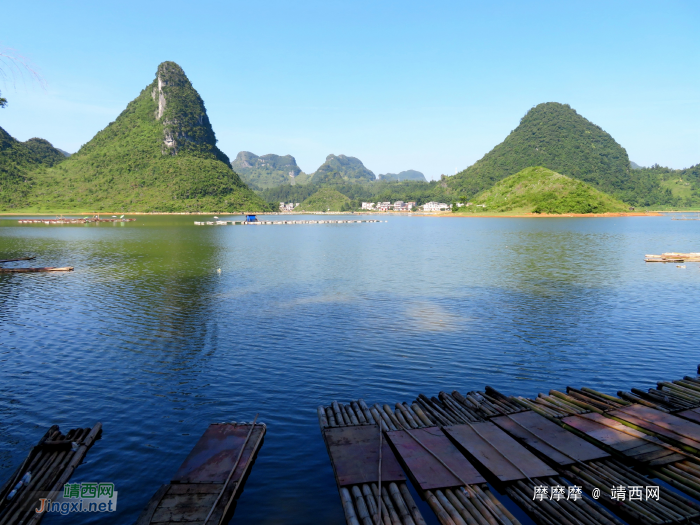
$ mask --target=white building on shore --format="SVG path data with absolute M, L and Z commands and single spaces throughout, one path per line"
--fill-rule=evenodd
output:
M 427 212 L 442 211 L 449 211 L 451 208 L 451 206 L 445 203 L 440 203 L 432 201 L 422 206 L 423 210 Z
M 397 201 L 392 204 L 391 202 L 377 202 L 379 203 L 362 202 L 361 210 L 382 211 L 409 211 L 416 206 L 416 201 L 407 202 L 401 201 Z
M 281 212 L 290 212 L 294 210 L 295 208 L 299 206 L 299 203 L 291 203 L 293 202 L 288 203 L 280 202 L 280 206 L 279 208 Z

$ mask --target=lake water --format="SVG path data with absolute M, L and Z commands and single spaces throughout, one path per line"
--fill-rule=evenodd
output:
M 592 387 L 609 393 L 693 374 L 700 359 L 700 264 L 644 264 L 645 253 L 700 251 L 700 222 L 657 217 L 544 219 L 388 217 L 386 223 L 364 224 L 259 226 L 193 226 L 198 217 L 148 216 L 131 223 L 71 226 L 19 225 L 14 218 L 0 218 L 0 259 L 35 253 L 37 266 L 75 266 L 74 273 L 0 275 L 0 482 L 5 480 L 52 423 L 66 429 L 103 422 L 104 433 L 73 477 L 73 481 L 114 482 L 119 494 L 117 515 L 47 517 L 45 523 L 132 523 L 158 487 L 170 478 L 210 422 L 251 421 L 257 412 L 268 427 L 267 437 L 238 506 L 232 523 L 343 524 L 343 513 L 315 412 L 318 405 L 364 398 L 368 403 L 410 401 L 420 393 L 481 389 L 486 383 L 508 394 L 531 395 L 568 385 Z M 432 512 L 423 512 L 435 524 Z

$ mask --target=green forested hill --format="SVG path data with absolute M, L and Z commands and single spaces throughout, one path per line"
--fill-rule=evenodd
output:
M 492 186 L 497 182 L 529 166 L 542 166 L 588 183 L 601 190 L 635 205 L 667 204 L 673 201 L 672 193 L 661 187 L 657 179 L 645 175 L 642 170 L 631 170 L 629 159 L 625 150 L 606 132 L 580 115 L 568 105 L 551 102 L 537 105 L 524 116 L 516 129 L 510 133 L 506 139 L 473 165 L 448 179 L 448 186 L 458 193 L 463 193 L 472 196 Z
M 659 180 L 662 187 L 670 191 L 675 198 L 674 207 L 679 208 L 700 208 L 700 164 L 695 165 L 685 169 L 672 169 L 660 166 L 657 164 L 650 167 L 640 167 L 638 171 L 647 178 Z
M 337 155 L 331 154 L 327 156 L 326 160 L 316 171 L 310 180 L 315 183 L 332 182 L 336 183 L 345 181 L 352 182 L 374 181 L 376 178 L 373 172 L 367 169 L 360 160 L 354 157 L 349 157 L 345 155 Z
M 248 185 L 255 189 L 264 189 L 277 186 L 284 184 L 292 184 L 302 171 L 298 166 L 294 157 L 290 155 L 281 156 L 273 154 L 259 156 L 247 151 L 241 151 L 232 163 L 232 167 Z
M 298 210 L 309 211 L 341 211 L 344 205 L 350 202 L 350 199 L 346 196 L 334 189 L 329 187 L 326 187 L 319 190 L 301 203 Z
M 172 62 L 164 62 L 158 67 L 156 78 L 127 107 L 116 119 L 73 155 L 54 167 L 36 170 L 31 175 L 33 189 L 29 195 L 29 205 L 39 210 L 132 211 L 211 211 L 260 210 L 267 209 L 269 205 L 247 188 L 230 166 L 228 157 L 216 147 L 216 139 L 201 98 L 179 66 Z
M 468 213 L 483 211 L 490 212 L 526 212 L 559 214 L 566 213 L 599 213 L 628 211 L 628 205 L 596 189 L 590 185 L 542 167 L 529 167 L 500 181 L 473 199 L 473 206 L 461 209 Z
M 25 142 L 17 141 L 0 126 L 0 209 L 12 209 L 25 206 L 32 188 L 30 173 L 38 167 L 43 166 L 52 166 L 65 159 L 64 155 L 47 141 L 43 139 L 33 138 Z

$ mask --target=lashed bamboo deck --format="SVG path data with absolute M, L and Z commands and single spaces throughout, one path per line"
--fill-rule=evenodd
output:
M 700 467 L 700 378 L 687 376 L 681 380 L 659 383 L 653 393 L 618 393 L 619 398 L 587 388 L 566 388 L 566 393 L 553 390 L 534 399 L 508 397 L 491 388 L 466 394 L 441 392 L 437 397 L 420 396 L 411 404 L 366 406 L 361 400 L 347 405 L 336 403 L 318 409 L 321 429 L 348 427 L 379 422 L 393 452 L 417 490 L 444 525 L 519 523 L 506 509 L 503 496 L 498 497 L 485 486 L 487 481 L 537 523 L 578 525 L 634 523 L 700 523 Z M 376 486 L 348 490 L 337 476 L 337 480 L 348 523 L 376 524 L 376 500 L 361 499 L 377 495 Z M 659 499 L 612 500 L 611 488 L 656 486 L 659 478 L 682 494 L 661 485 Z M 533 501 L 535 486 L 580 486 L 586 497 L 573 501 L 569 499 Z M 385 518 L 384 524 L 406 523 Z M 596 502 L 590 496 L 599 492 Z M 347 493 L 359 493 L 350 499 Z
M 210 425 L 178 470 L 170 483 L 162 486 L 153 496 L 137 521 L 136 525 L 160 524 L 221 525 L 228 523 L 234 513 L 236 502 L 241 493 L 262 444 L 266 430 L 266 424 L 242 423 L 223 424 Z
M 0 525 L 37 525 L 45 515 L 34 511 L 40 507 L 37 493 L 53 501 L 59 495 L 77 467 L 81 464 L 85 456 L 96 440 L 100 438 L 102 425 L 98 421 L 93 428 L 74 428 L 64 435 L 56 425 L 52 426 L 28 455 L 25 460 L 0 490 Z M 31 479 L 28 484 L 22 486 L 11 499 L 7 497 L 26 473 L 30 473 Z

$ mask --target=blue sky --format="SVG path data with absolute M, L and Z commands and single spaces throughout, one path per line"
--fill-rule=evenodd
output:
M 329 153 L 357 156 L 376 174 L 417 168 L 431 179 L 463 169 L 501 142 L 533 105 L 549 101 L 567 103 L 611 134 L 639 165 L 661 164 L 680 169 L 700 162 L 700 1 L 666 1 L 418 2 L 336 1 L 158 2 L 124 0 L 119 2 L 5 2 L 0 19 L 0 45 L 28 57 L 48 83 L 45 90 L 26 76 L 0 81 L 0 87 L 10 106 L 0 111 L 0 126 L 22 141 L 37 135 L 72 153 L 110 122 L 153 79 L 159 62 L 170 59 L 181 65 L 204 100 L 222 150 L 232 158 L 241 150 L 294 155 L 303 171 L 314 172 Z

